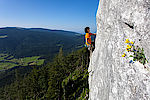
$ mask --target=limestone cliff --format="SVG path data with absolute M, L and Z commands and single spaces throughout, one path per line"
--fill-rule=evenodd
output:
M 90 91 L 89 96 L 89 100 L 150 100 L 150 69 L 149 71 L 150 65 L 150 0 L 100 0 L 98 9 L 97 14 L 97 30 L 96 47 L 94 51 L 90 60 L 89 73 L 89 87 Z M 135 42 L 134 45 L 138 46 L 144 49 L 144 53 L 148 62 L 144 65 L 137 61 L 133 63 L 129 63 L 131 57 L 121 57 L 122 54 L 125 53 L 129 56 L 129 52 L 126 51 L 126 47 L 125 40 L 128 39 Z

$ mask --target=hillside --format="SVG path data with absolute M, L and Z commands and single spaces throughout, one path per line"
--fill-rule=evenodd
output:
M 59 52 L 60 47 L 63 47 L 64 52 L 71 52 L 74 48 L 74 50 L 82 46 L 83 42 L 83 39 L 81 35 L 77 33 L 73 32 L 66 31 L 60 30 L 52 30 L 40 28 L 26 28 L 10 27 L 6 27 L 4 28 L 0 28 L 0 53 L 7 53 L 16 57 L 17 58 L 31 56 L 45 56 L 45 55 L 50 57 L 53 58 L 55 54 Z
M 22 78 L 26 75 L 32 71 L 33 67 L 31 66 L 41 67 L 50 62 L 53 61 L 54 57 L 58 54 L 60 48 L 63 48 L 64 54 L 65 55 L 66 55 L 82 47 L 84 42 L 83 41 L 83 36 L 78 33 L 60 30 L 54 30 L 39 28 L 25 28 L 11 27 L 8 27 L 4 28 L 0 28 L 0 87 L 2 87 L 8 85 L 12 83 L 16 80 L 15 74 L 16 70 L 20 73 L 20 77 Z
M 31 99 L 38 100 L 87 100 L 88 98 L 89 87 L 88 84 L 88 70 L 87 70 L 89 62 L 88 53 L 87 49 L 83 48 L 71 53 L 66 56 L 65 57 L 61 48 L 59 52 L 52 62 L 47 63 L 47 64 L 42 67 L 32 66 L 33 70 L 22 78 L 22 71 L 21 71 L 17 69 L 13 71 L 14 77 L 11 79 L 15 80 L 10 84 L 10 83 L 6 85 L 6 84 L 1 87 L 0 88 L 0 99 L 3 100 L 33 100 Z M 5 82 L 8 81 L 6 77 Z M 13 72 L 9 72 L 7 74 L 11 73 Z

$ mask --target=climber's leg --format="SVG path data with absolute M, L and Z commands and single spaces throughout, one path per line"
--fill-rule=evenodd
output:
M 92 49 L 92 53 L 94 51 L 95 47 L 95 42 L 91 42 L 92 47 L 91 45 Z
M 90 58 L 90 51 L 87 47 L 87 63 L 88 61 L 87 66 L 89 66 Z
M 89 48 L 90 55 L 89 58 L 91 58 L 92 54 L 92 48 L 93 50 L 92 43 Z

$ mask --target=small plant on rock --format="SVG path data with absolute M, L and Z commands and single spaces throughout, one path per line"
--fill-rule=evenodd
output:
M 129 63 L 135 63 L 133 62 L 138 61 L 144 65 L 148 62 L 146 58 L 144 53 L 144 49 L 142 47 L 142 50 L 139 46 L 135 46 L 134 43 L 135 42 L 129 41 L 129 39 L 126 39 L 125 43 L 127 43 L 127 49 L 126 47 L 127 52 L 132 52 L 133 54 L 128 57 L 133 57 L 133 60 L 130 60 Z M 126 57 L 127 55 L 125 53 L 121 56 L 123 57 Z

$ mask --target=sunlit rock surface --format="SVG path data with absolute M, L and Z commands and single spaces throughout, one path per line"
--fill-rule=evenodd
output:
M 97 13 L 97 30 L 96 47 L 92 55 L 89 68 L 89 85 L 90 91 L 89 96 L 89 100 L 150 100 L 150 69 L 149 71 L 150 66 L 150 0 L 100 0 L 99 7 Z M 125 40 L 128 39 L 134 41 L 135 41 L 135 45 L 141 47 L 139 48 L 144 48 L 145 55 L 147 59 L 149 62 L 145 66 L 148 68 L 144 68 L 144 67 L 141 63 L 137 62 L 133 63 L 134 64 L 129 64 L 130 59 L 126 57 L 124 58 L 120 56 L 124 53 L 128 54 L 129 53 L 125 50 L 126 48 Z

